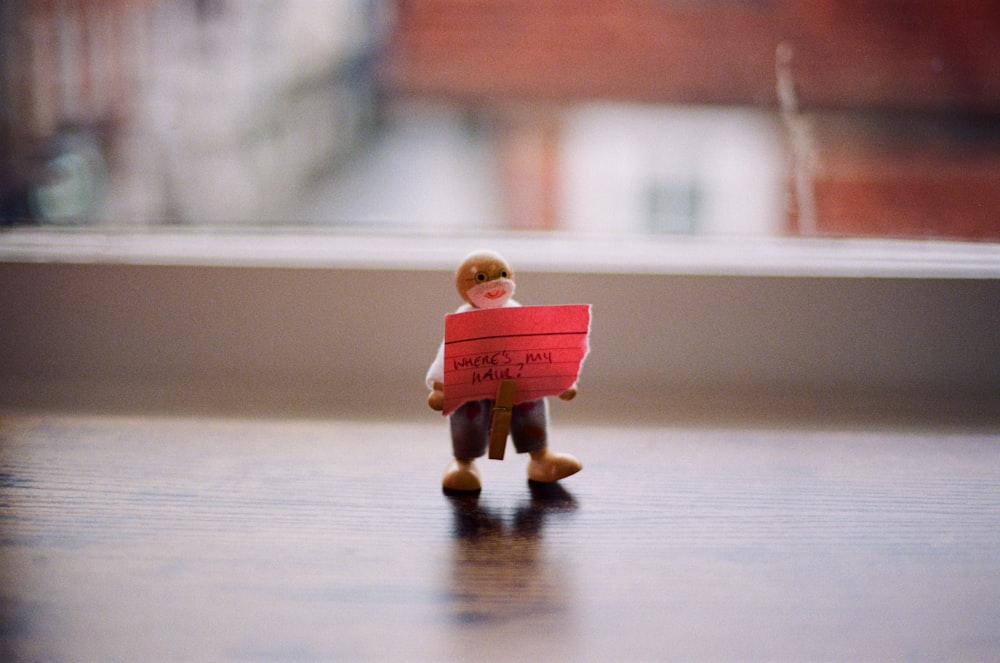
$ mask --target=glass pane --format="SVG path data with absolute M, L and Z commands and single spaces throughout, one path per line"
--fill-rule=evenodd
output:
M 989 1 L 947 6 L 927 0 L 822 1 L 806 4 L 780 0 L 540 2 L 536 1 L 220 0 L 66 0 L 0 4 L 0 221 L 5 225 L 149 226 L 309 226 L 434 232 L 515 229 L 597 234 L 882 237 L 1000 240 L 1000 77 L 1000 23 Z

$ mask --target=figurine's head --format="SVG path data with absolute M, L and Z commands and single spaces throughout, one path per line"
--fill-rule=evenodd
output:
M 466 257 L 456 271 L 456 287 L 461 297 L 474 307 L 484 309 L 503 307 L 513 295 L 515 288 L 513 271 L 503 257 L 493 251 L 476 251 Z

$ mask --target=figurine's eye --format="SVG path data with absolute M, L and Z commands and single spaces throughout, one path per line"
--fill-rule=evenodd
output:
M 488 275 L 484 272 L 478 272 L 475 276 L 475 280 L 480 283 L 484 282 L 488 279 Z
M 508 278 L 509 274 L 508 270 L 504 269 L 503 268 L 500 272 L 500 277 L 503 278 Z

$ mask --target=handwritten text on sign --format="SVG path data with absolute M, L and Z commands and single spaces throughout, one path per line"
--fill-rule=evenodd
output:
M 495 398 L 499 380 L 514 380 L 518 383 L 514 398 L 515 404 L 559 394 L 575 384 L 583 359 L 587 356 L 590 315 L 590 305 L 564 305 L 560 306 L 531 306 L 476 310 L 447 315 L 445 319 L 444 414 L 449 414 L 465 402 Z

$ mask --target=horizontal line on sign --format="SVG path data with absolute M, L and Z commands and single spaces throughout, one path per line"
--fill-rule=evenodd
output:
M 536 385 L 559 384 L 577 376 L 574 372 L 549 374 L 544 376 L 527 376 L 514 380 L 518 382 L 518 393 L 545 390 L 546 386 L 529 386 Z M 446 401 L 457 396 L 463 397 L 468 394 L 478 392 L 486 385 L 499 385 L 500 379 L 483 380 L 475 385 L 470 382 L 449 383 L 445 385 Z
M 554 359 L 550 361 L 516 361 L 505 364 L 484 364 L 480 366 L 453 366 L 449 369 L 445 369 L 450 373 L 462 373 L 468 371 L 475 371 L 504 368 L 521 366 L 523 364 L 525 369 L 537 367 L 555 366 L 559 364 L 579 364 L 581 360 L 579 356 L 575 356 L 568 359 Z
M 484 336 L 471 337 L 449 341 L 445 341 L 445 345 L 451 345 L 469 342 L 502 338 L 527 337 L 532 337 L 536 336 L 540 337 L 547 336 L 572 335 L 587 335 L 587 330 L 581 331 L 557 332 L 521 333 L 523 334 L 503 334 Z

